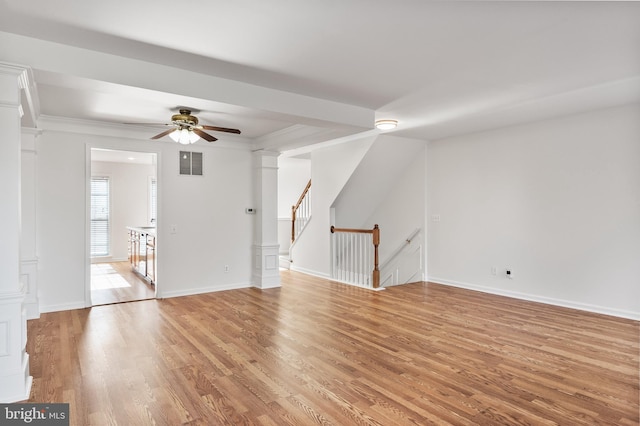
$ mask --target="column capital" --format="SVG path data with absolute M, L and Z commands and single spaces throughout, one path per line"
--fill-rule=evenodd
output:
M 15 107 L 19 109 L 21 118 L 25 113 L 32 122 L 28 124 L 35 126 L 39 113 L 39 99 L 37 93 L 37 89 L 34 80 L 32 68 L 26 66 L 8 63 L 4 62 L 0 62 L 0 104 Z M 24 92 L 26 105 L 21 105 L 20 89 Z M 24 111 L 25 106 L 28 111 Z
M 30 69 L 29 67 L 20 65 L 3 62 L 0 62 L 0 75 L 4 74 L 5 75 L 13 75 L 19 77 L 26 73 L 28 73 Z

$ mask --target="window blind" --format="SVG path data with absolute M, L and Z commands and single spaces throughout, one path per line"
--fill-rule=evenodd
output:
M 92 257 L 97 256 L 108 256 L 110 253 L 110 214 L 109 177 L 91 177 L 91 221 L 90 230 L 91 242 L 90 253 Z

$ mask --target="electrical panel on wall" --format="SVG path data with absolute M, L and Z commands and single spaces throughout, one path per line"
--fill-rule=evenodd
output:
M 180 175 L 196 175 L 203 176 L 203 153 L 198 152 L 179 151 L 179 157 Z

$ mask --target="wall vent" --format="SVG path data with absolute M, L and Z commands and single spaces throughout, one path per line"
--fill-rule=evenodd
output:
M 180 175 L 194 175 L 203 176 L 203 153 L 199 152 L 179 151 L 179 159 Z

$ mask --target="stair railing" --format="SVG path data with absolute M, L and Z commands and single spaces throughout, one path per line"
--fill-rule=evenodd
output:
M 416 228 L 389 256 L 385 261 L 380 264 L 380 269 L 383 269 L 393 262 L 404 249 L 408 245 L 412 242 L 415 237 L 419 234 L 421 230 L 420 228 Z
M 292 217 L 291 242 L 293 243 L 307 224 L 311 216 L 311 198 L 310 196 L 311 180 L 309 181 L 299 198 L 296 204 L 292 206 Z
M 380 287 L 380 276 L 378 250 L 380 239 L 380 231 L 377 223 L 373 229 L 357 229 L 337 228 L 331 225 L 332 241 L 332 279 L 345 283 L 377 289 Z

